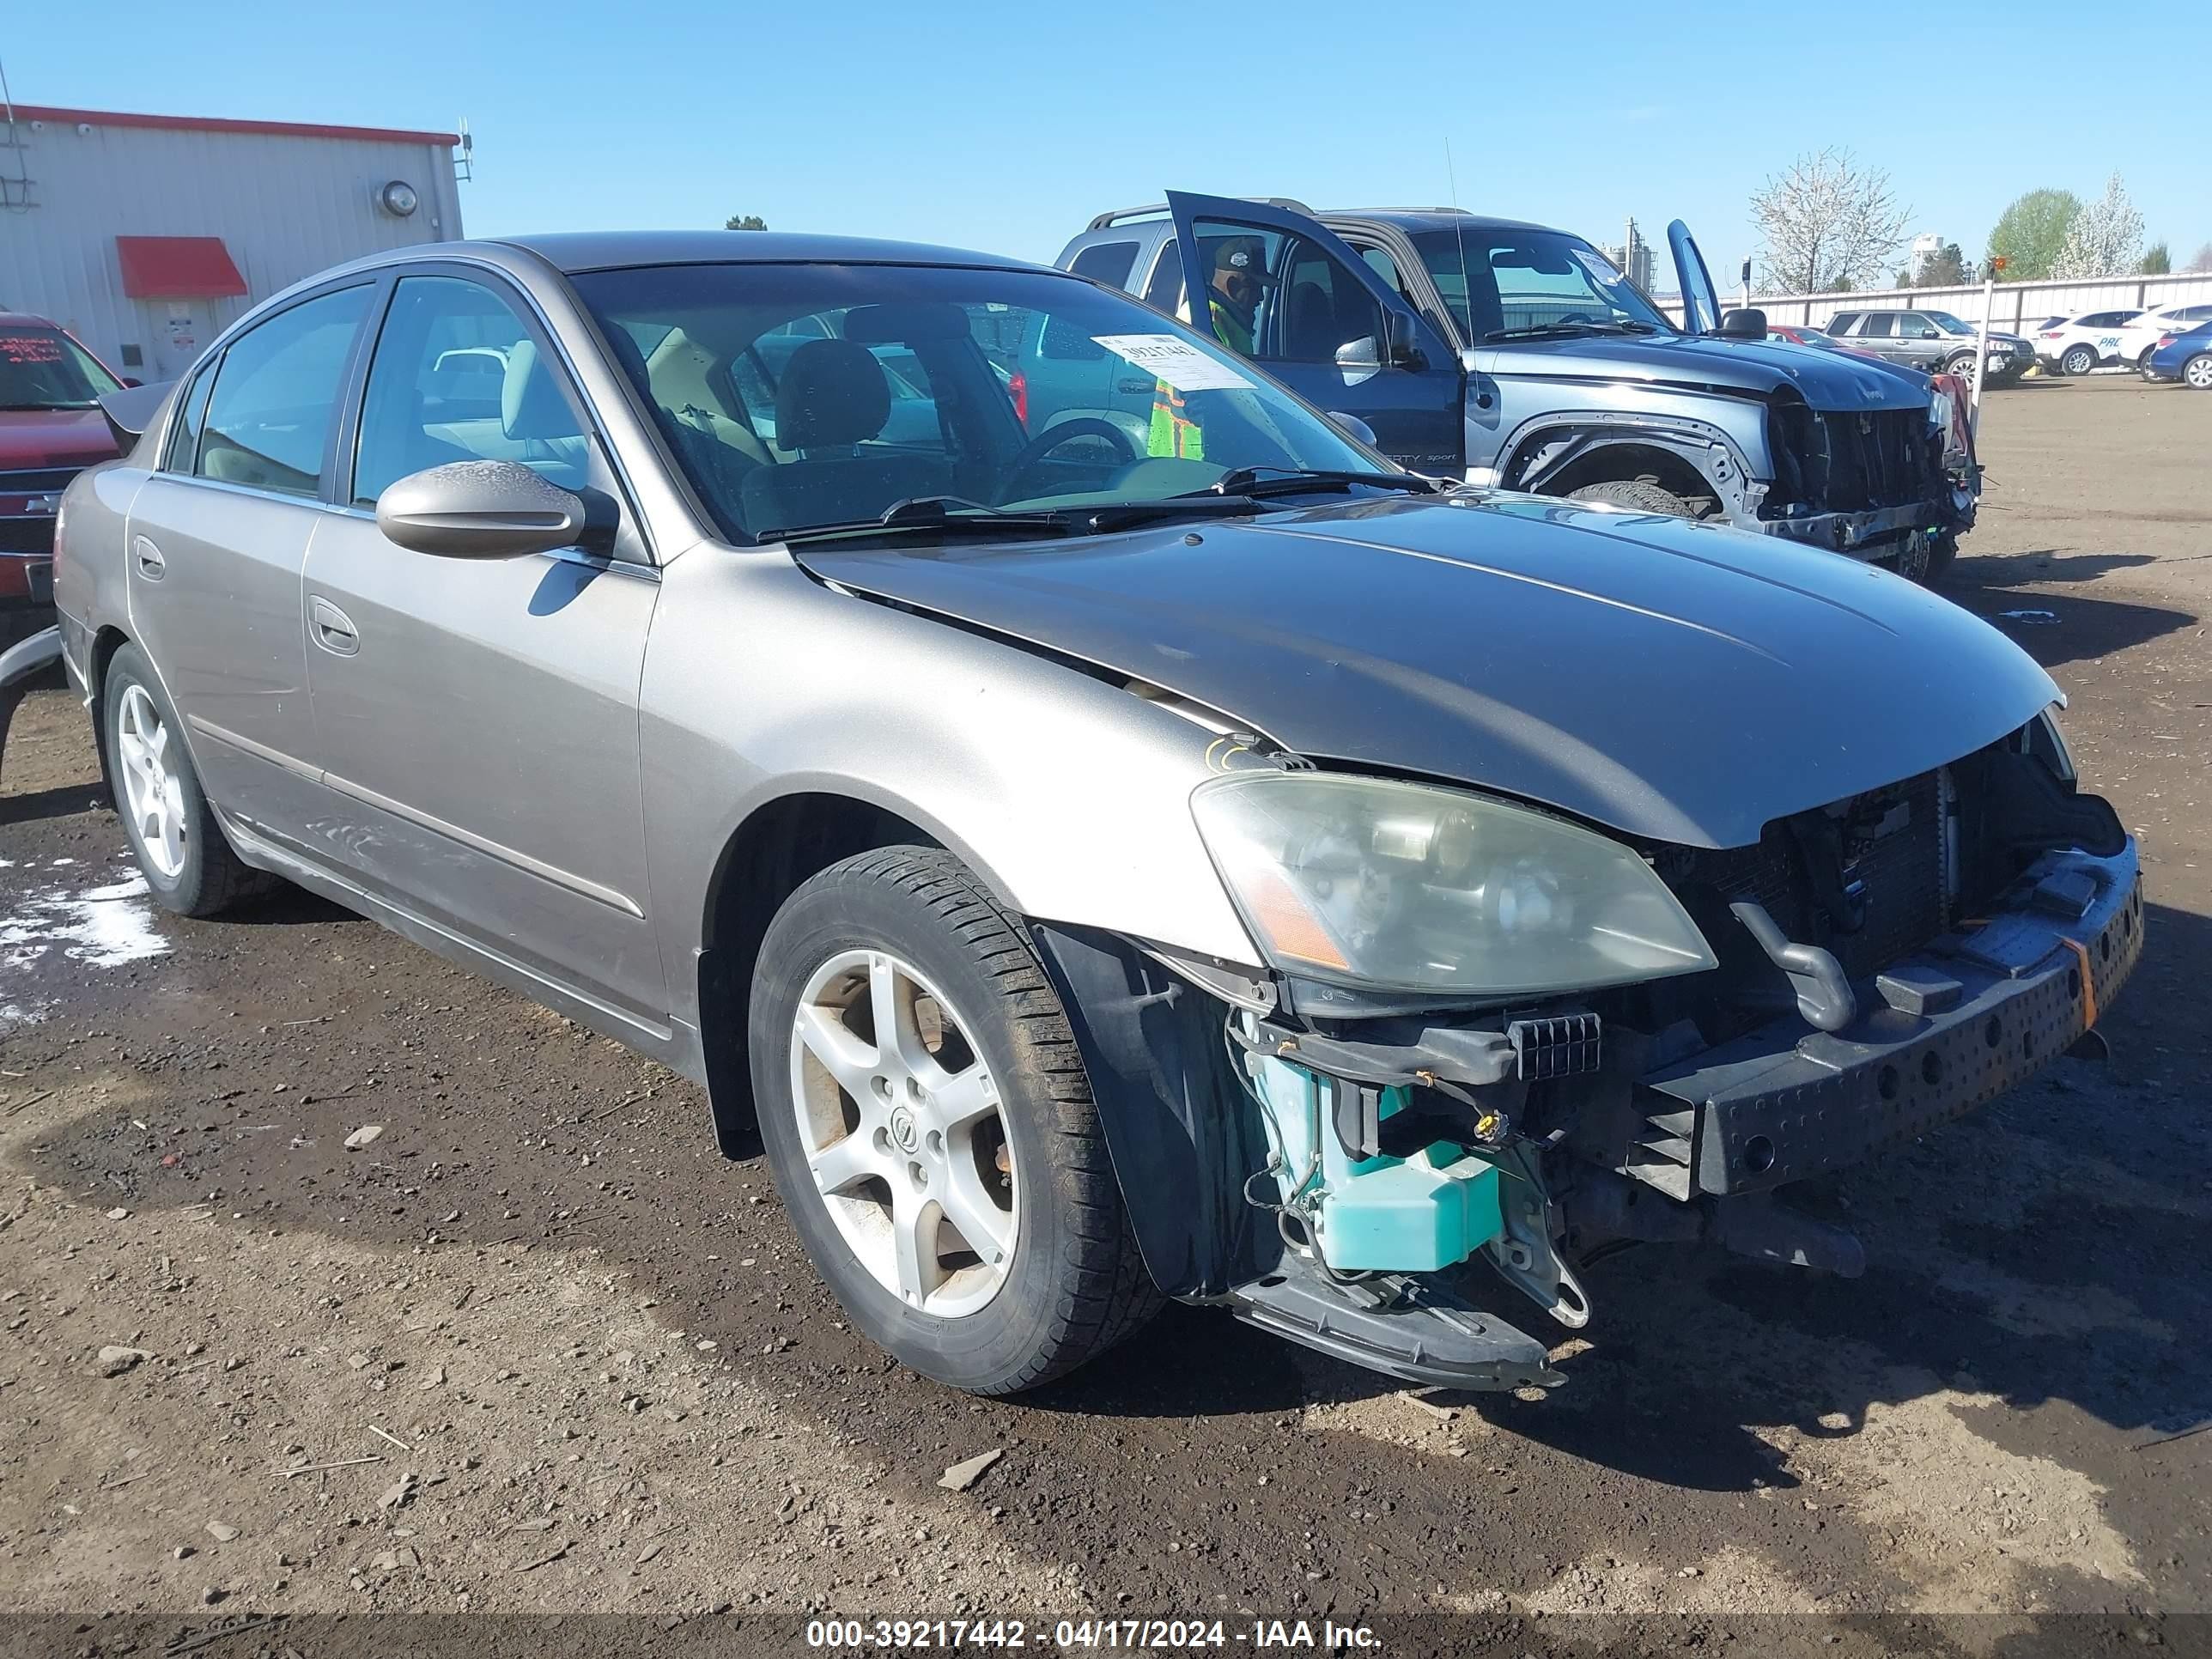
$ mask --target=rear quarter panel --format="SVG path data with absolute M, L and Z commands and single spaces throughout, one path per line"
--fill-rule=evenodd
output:
M 126 570 L 128 526 L 131 505 L 148 475 L 134 457 L 88 469 L 72 480 L 64 495 L 54 561 L 54 598 L 62 618 L 64 651 L 80 680 L 88 673 L 89 643 L 103 627 L 128 628 Z

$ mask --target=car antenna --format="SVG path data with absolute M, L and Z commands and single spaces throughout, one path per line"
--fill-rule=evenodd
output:
M 1449 187 L 1455 221 L 1455 237 L 1462 263 L 1462 302 L 1465 317 L 1465 329 L 1470 346 L 1477 343 L 1473 338 L 1472 278 L 1468 267 L 1464 216 L 1459 204 L 1450 140 L 1447 134 L 1444 138 Z

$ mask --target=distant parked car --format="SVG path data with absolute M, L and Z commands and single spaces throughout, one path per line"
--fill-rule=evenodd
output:
M 2212 320 L 2187 330 L 2162 336 L 2147 355 L 2141 369 L 2145 379 L 2154 381 L 2179 380 L 2193 389 L 2212 391 Z
M 1844 311 L 1832 316 L 1826 331 L 1839 343 L 1892 362 L 1918 368 L 1929 373 L 1951 373 L 1972 382 L 1977 354 L 1977 328 L 1946 312 L 1923 309 L 1910 311 Z M 1991 386 L 2007 384 L 2019 378 L 2033 361 L 2033 348 L 2020 335 L 1990 332 L 1985 370 Z
M 115 457 L 117 444 L 97 399 L 125 384 L 68 331 L 44 318 L 0 311 L 0 745 L 3 745 L 9 719 L 25 689 L 59 659 L 59 638 L 52 599 L 52 556 L 58 509 L 63 489 L 83 467 Z
M 2176 335 L 2188 332 L 2201 323 L 2212 322 L 2212 303 L 2173 304 L 2153 308 L 2143 313 L 2121 329 L 2118 361 L 2147 370 L 2150 356 L 2162 342 Z
M 2039 359 L 2064 375 L 2083 375 L 2102 365 L 2121 362 L 2123 331 L 2142 313 L 2137 308 L 2097 311 L 2049 324 L 2036 331 L 2033 348 Z

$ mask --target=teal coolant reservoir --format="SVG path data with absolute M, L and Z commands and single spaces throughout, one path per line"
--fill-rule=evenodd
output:
M 1383 1156 L 1358 1161 L 1348 1157 L 1331 1128 L 1337 1083 L 1273 1056 L 1255 1056 L 1253 1072 L 1268 1139 L 1281 1164 L 1277 1175 L 1285 1203 L 1308 1216 L 1315 1241 L 1328 1265 L 1340 1271 L 1431 1272 L 1463 1261 L 1502 1231 L 1498 1170 L 1494 1165 L 1449 1143 L 1435 1143 L 1407 1159 Z M 1407 1090 L 1385 1090 L 1379 1111 L 1385 1120 L 1407 1105 Z

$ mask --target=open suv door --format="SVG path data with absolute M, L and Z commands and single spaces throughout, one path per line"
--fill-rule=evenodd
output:
M 1192 325 L 1210 331 L 1323 410 L 1356 416 L 1373 431 L 1378 448 L 1414 471 L 1458 478 L 1464 468 L 1463 372 L 1456 349 L 1360 256 L 1312 217 L 1272 204 L 1171 191 L 1167 194 L 1183 271 Z
M 1683 300 L 1685 332 L 1711 336 L 1718 332 L 1720 313 L 1717 294 L 1702 253 L 1684 222 L 1679 219 L 1668 224 L 1668 237 L 1678 276 L 1678 286 Z

